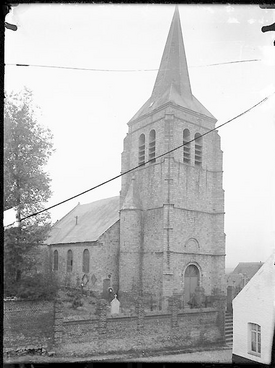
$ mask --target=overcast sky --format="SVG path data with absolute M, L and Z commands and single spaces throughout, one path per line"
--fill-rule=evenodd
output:
M 52 205 L 98 184 L 120 173 L 120 164 L 123 141 L 127 131 L 127 123 L 150 96 L 154 83 L 174 11 L 174 5 L 141 5 L 19 4 L 5 20 L 18 26 L 18 31 L 5 30 L 5 87 L 7 92 L 18 91 L 27 86 L 33 91 L 35 102 L 41 109 L 40 122 L 52 130 L 56 150 L 49 162 L 47 169 L 52 179 L 53 196 L 48 204 Z M 275 22 L 274 10 L 263 10 L 257 5 L 180 5 L 179 9 L 193 93 L 206 108 L 222 123 L 244 111 L 275 91 L 275 61 L 274 32 L 261 33 L 261 27 Z M 226 267 L 234 267 L 239 261 L 266 261 L 275 245 L 275 190 L 274 149 L 275 127 L 275 94 L 268 101 L 219 130 L 222 141 L 225 199 Z M 109 184 L 51 210 L 52 220 L 60 219 L 79 202 L 86 203 L 103 198 L 119 195 L 120 178 Z M 49 68 L 45 66 L 54 66 L 96 69 L 96 71 Z M 221 64 L 239 60 L 259 60 L 249 62 Z M 28 67 L 8 65 L 17 63 L 33 65 Z

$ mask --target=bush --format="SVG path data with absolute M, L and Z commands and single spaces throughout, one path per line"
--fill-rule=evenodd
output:
M 23 299 L 30 299 L 34 300 L 38 299 L 47 300 L 52 300 L 56 296 L 57 288 L 57 283 L 55 279 L 52 275 L 44 275 L 39 273 L 34 275 L 22 277 L 20 281 L 9 286 L 9 288 L 5 292 L 5 296 L 11 296 Z
M 72 304 L 72 308 L 76 309 L 78 307 L 83 306 L 84 303 L 83 300 L 80 295 L 76 295 L 73 300 Z

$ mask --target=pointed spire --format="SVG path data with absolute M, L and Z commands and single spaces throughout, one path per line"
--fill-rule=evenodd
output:
M 169 32 L 163 54 L 159 69 L 151 97 L 146 102 L 131 119 L 129 123 L 134 121 L 148 114 L 152 113 L 169 102 L 195 112 L 206 116 L 216 121 L 215 117 L 192 95 L 191 87 L 183 39 L 178 6 L 176 6 Z
M 181 97 L 192 99 L 192 94 L 186 58 L 183 40 L 178 6 L 176 6 L 169 32 L 162 58 L 151 98 L 152 99 L 160 97 L 173 85 L 173 86 Z

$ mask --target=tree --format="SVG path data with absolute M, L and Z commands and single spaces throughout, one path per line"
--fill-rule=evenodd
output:
M 31 91 L 25 88 L 22 92 L 6 95 L 4 110 L 4 210 L 15 208 L 22 218 L 45 209 L 45 204 L 51 195 L 49 174 L 44 169 L 53 151 L 52 135 L 49 129 L 44 127 L 38 123 L 37 112 L 34 105 Z M 31 273 L 35 273 L 35 258 L 32 251 L 44 242 L 50 227 L 50 215 L 46 211 L 38 215 L 31 217 L 21 222 L 21 227 L 5 229 L 4 236 L 4 264 L 5 292 L 18 289 L 23 280 L 23 276 L 30 277 Z

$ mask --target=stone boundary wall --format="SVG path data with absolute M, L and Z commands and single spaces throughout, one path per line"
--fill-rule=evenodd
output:
M 137 303 L 135 312 L 130 315 L 120 314 L 111 316 L 107 312 L 108 308 L 105 301 L 100 301 L 98 310 L 99 314 L 95 316 L 88 315 L 84 317 L 76 316 L 64 317 L 61 303 L 57 301 L 53 302 L 32 301 L 26 302 L 5 302 L 4 325 L 4 356 L 10 356 L 14 354 L 10 351 L 20 351 L 32 349 L 37 355 L 37 349 L 42 347 L 46 353 L 49 352 L 61 357 L 92 355 L 112 353 L 120 353 L 164 350 L 165 349 L 183 349 L 224 343 L 224 331 L 225 303 L 223 298 L 216 298 L 216 301 L 212 307 L 205 308 L 183 309 L 178 308 L 179 304 L 175 298 L 170 301 L 168 311 L 158 311 L 144 312 L 143 303 Z
M 150 312 L 145 314 L 141 303 L 139 303 L 136 312 L 131 315 L 118 315 L 110 316 L 106 314 L 107 309 L 103 302 L 97 318 L 85 318 L 73 320 L 69 318 L 63 319 L 62 326 L 62 337 L 59 341 L 57 349 L 60 355 L 69 357 L 70 356 L 94 355 L 120 352 L 125 353 L 148 351 L 156 351 L 166 349 L 184 349 L 216 344 L 216 345 L 225 343 L 224 336 L 224 315 L 225 311 L 223 299 L 217 300 L 214 307 L 179 310 L 177 301 L 175 300 L 170 303 L 170 310 L 165 312 Z

